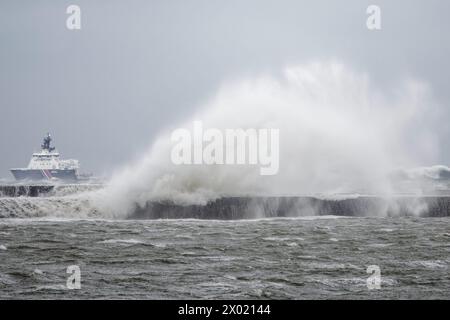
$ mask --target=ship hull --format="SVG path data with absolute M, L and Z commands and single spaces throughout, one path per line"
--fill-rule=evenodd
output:
M 78 180 L 77 175 L 75 169 L 68 169 L 64 170 L 56 169 L 12 169 L 11 172 L 15 179 L 19 181 L 25 181 L 23 180 L 32 181 L 53 180 L 55 179 L 65 181 L 74 181 Z

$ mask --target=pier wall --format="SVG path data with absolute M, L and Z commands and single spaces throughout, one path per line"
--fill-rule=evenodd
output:
M 328 200 L 311 197 L 229 197 L 219 199 L 209 202 L 205 205 L 180 205 L 168 201 L 160 202 L 150 202 L 143 208 L 137 208 L 130 218 L 137 219 L 176 219 L 185 218 L 208 219 L 249 219 L 275 217 L 290 217 L 324 215 L 351 216 L 408 216 L 431 217 L 443 217 L 450 216 L 450 197 L 445 196 L 409 197 L 361 197 L 356 198 Z

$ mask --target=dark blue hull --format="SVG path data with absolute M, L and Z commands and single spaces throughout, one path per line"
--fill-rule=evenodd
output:
M 26 180 L 31 181 L 52 180 L 54 179 L 66 181 L 74 181 L 78 180 L 75 168 L 73 169 L 62 170 L 56 169 L 48 169 L 44 170 L 38 169 L 12 169 L 11 172 L 16 180 L 21 181 Z

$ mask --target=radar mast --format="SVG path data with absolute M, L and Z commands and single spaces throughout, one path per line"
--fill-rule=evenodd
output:
M 48 150 L 46 151 L 51 152 L 55 150 L 55 147 L 51 147 L 51 140 L 52 142 L 51 136 L 48 132 L 46 137 L 44 137 L 43 144 L 42 143 L 41 148 L 44 150 Z

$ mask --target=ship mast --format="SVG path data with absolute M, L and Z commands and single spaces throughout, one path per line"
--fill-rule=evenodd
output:
M 51 137 L 51 136 L 48 132 L 46 137 L 44 137 L 43 144 L 42 143 L 41 148 L 44 150 L 48 150 L 46 151 L 51 152 L 56 149 L 55 148 L 50 146 L 52 140 Z

